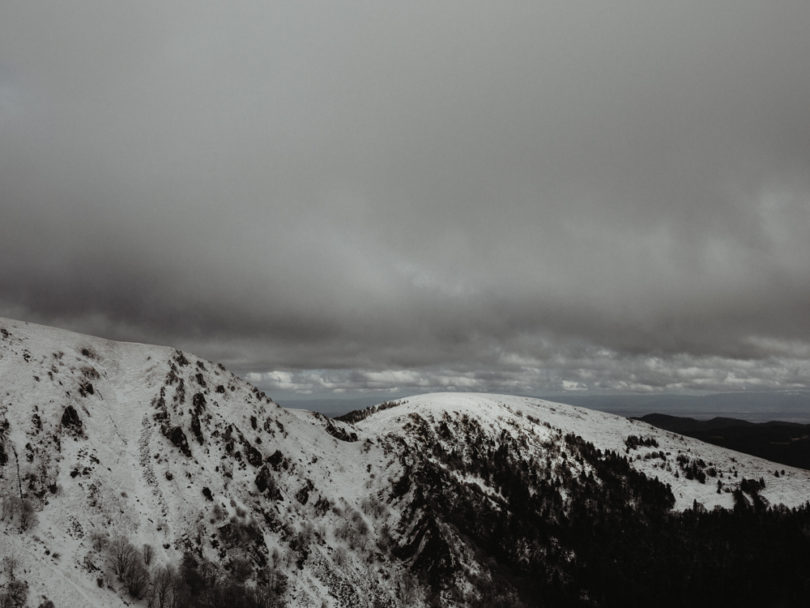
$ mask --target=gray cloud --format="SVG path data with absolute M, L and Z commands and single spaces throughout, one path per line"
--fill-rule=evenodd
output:
M 4 6 L 0 25 L 0 313 L 120 338 L 176 344 L 280 384 L 303 385 L 319 376 L 343 390 L 394 384 L 432 388 L 458 383 L 475 389 L 611 388 L 791 387 L 805 384 L 810 337 L 810 199 L 810 67 L 810 9 L 805 2 L 750 2 L 676 3 L 409 3 L 400 7 L 375 3 L 143 3 L 127 7 L 98 2 Z

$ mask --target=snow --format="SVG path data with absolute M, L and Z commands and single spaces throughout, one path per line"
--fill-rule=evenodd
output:
M 290 551 L 284 528 L 295 533 L 311 523 L 318 542 L 304 568 L 288 567 L 290 606 L 337 605 L 326 570 L 342 542 L 334 532 L 348 520 L 344 513 L 358 512 L 369 525 L 372 541 L 379 530 L 363 508 L 366 501 L 389 488 L 403 473 L 395 454 L 385 451 L 391 437 L 414 443 L 405 428 L 414 413 L 435 424 L 445 415 L 468 414 L 493 436 L 529 429 L 532 447 L 540 459 L 544 443 L 571 431 L 603 450 L 623 452 L 629 434 L 655 438 L 659 447 L 631 450 L 633 468 L 671 485 L 678 509 L 690 508 L 695 500 L 708 508 L 733 506 L 731 493 L 717 493 L 715 478 L 703 484 L 676 474 L 677 467 L 661 468 L 662 460 L 642 456 L 662 449 L 672 465 L 679 453 L 714 466 L 730 487 L 744 477 L 767 481 L 762 493 L 770 502 L 796 506 L 810 498 L 810 472 L 772 463 L 680 436 L 613 415 L 532 398 L 474 393 L 437 393 L 410 397 L 402 405 L 377 411 L 354 425 L 332 423 L 358 435 L 358 442 L 341 441 L 326 432 L 327 418 L 310 412 L 281 408 L 242 380 L 213 363 L 186 354 L 187 364 L 177 364 L 177 350 L 165 347 L 115 342 L 7 319 L 0 320 L 0 372 L 0 422 L 10 423 L 4 440 L 10 460 L 0 471 L 0 497 L 16 489 L 12 446 L 18 451 L 22 475 L 52 475 L 57 492 L 44 491 L 33 530 L 21 534 L 6 521 L 0 521 L 0 557 L 12 554 L 19 558 L 30 586 L 29 602 L 36 605 L 46 597 L 59 606 L 130 606 L 114 588 L 119 584 L 105 570 L 104 557 L 93 549 L 92 533 L 123 535 L 137 546 L 152 545 L 155 564 L 178 563 L 185 550 L 195 547 L 210 560 L 219 560 L 218 549 L 210 541 L 227 520 L 263 521 L 261 513 L 273 513 L 282 531 L 263 531 L 268 550 Z M 258 451 L 265 463 L 278 449 L 288 465 L 271 471 L 284 499 L 274 502 L 258 492 L 255 482 L 258 468 L 245 462 L 245 441 Z M 163 390 L 170 424 L 184 427 L 192 456 L 186 458 L 163 434 L 154 416 Z M 369 589 L 367 555 L 350 553 L 342 570 L 358 589 Z M 193 393 L 202 393 L 207 401 L 201 420 L 204 443 L 200 444 L 189 430 Z M 60 423 L 66 406 L 74 407 L 82 422 L 82 433 L 72 433 Z M 482 479 L 468 474 L 459 478 L 494 499 L 503 498 Z M 308 481 L 313 489 L 305 505 L 293 497 Z M 397 522 L 399 515 L 394 504 L 386 506 L 384 521 Z M 331 507 L 316 516 L 314 504 L 321 498 Z M 170 378 L 174 369 L 183 382 L 185 397 Z M 403 574 L 387 563 L 393 581 Z M 88 380 L 93 386 L 92 394 L 79 390 Z M 228 451 L 225 436 L 234 436 L 232 451 Z M 212 502 L 203 497 L 203 487 L 210 489 Z M 775 468 L 786 473 L 775 478 Z
M 675 477 L 676 467 L 671 471 L 655 467 L 662 461 L 655 459 L 643 460 L 644 453 L 663 451 L 670 454 L 671 462 L 681 453 L 692 459 L 701 459 L 724 475 L 722 481 L 732 484 L 744 478 L 765 479 L 767 487 L 760 493 L 772 504 L 783 504 L 791 508 L 803 504 L 810 498 L 810 471 L 778 464 L 662 430 L 645 423 L 602 412 L 534 398 L 506 395 L 442 392 L 409 397 L 404 405 L 379 411 L 358 423 L 358 427 L 372 435 L 401 432 L 411 413 L 438 420 L 444 414 L 469 414 L 497 435 L 502 431 L 511 432 L 514 424 L 532 424 L 528 417 L 539 419 L 541 425 L 532 425 L 538 432 L 536 446 L 549 436 L 544 422 L 564 433 L 573 432 L 600 449 L 625 453 L 625 439 L 631 435 L 652 437 L 659 443 L 657 448 L 639 448 L 629 453 L 640 458 L 630 462 L 634 468 L 671 486 L 676 502 L 675 509 L 680 510 L 692 507 L 695 499 L 709 509 L 719 506 L 730 509 L 733 505 L 732 493 L 717 493 L 716 479 L 709 477 L 705 483 L 686 479 L 682 473 Z M 774 470 L 785 471 L 784 475 L 774 476 Z

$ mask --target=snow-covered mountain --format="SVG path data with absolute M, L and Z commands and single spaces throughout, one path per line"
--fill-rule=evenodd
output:
M 615 586 L 581 574 L 603 568 L 583 533 L 602 543 L 601 550 L 631 551 L 630 571 L 647 562 L 612 536 L 617 529 L 644 540 L 656 521 L 673 529 L 723 513 L 764 513 L 768 504 L 798 507 L 810 498 L 810 473 L 719 448 L 613 415 L 530 398 L 485 394 L 439 393 L 383 404 L 333 420 L 312 412 L 285 409 L 222 366 L 170 348 L 111 341 L 0 318 L 0 557 L 7 558 L 0 573 L 0 596 L 27 584 L 27 605 L 86 606 L 152 605 L 327 606 L 530 605 L 539 597 L 551 605 L 568 605 L 572 596 L 582 605 L 611 605 Z M 670 539 L 678 551 L 694 551 L 694 545 Z

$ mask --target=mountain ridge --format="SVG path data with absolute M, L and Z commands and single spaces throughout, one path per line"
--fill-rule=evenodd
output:
M 354 606 L 487 605 L 494 590 L 515 605 L 529 605 L 537 596 L 554 599 L 587 596 L 593 605 L 606 605 L 622 589 L 577 581 L 578 568 L 596 559 L 571 522 L 588 521 L 594 508 L 654 521 L 699 509 L 760 509 L 769 503 L 799 509 L 810 493 L 810 474 L 712 446 L 608 414 L 531 398 L 471 393 L 432 393 L 378 406 L 361 418 L 347 421 L 283 407 L 220 365 L 171 348 L 111 341 L 0 318 L 0 451 L 6 455 L 0 473 L 4 511 L 0 527 L 3 553 L 19 562 L 17 579 L 25 577 L 30 604 L 51 600 L 58 606 L 170 605 L 153 600 L 162 567 L 172 574 L 172 601 L 179 606 L 239 599 L 246 606 Z M 130 571 L 120 569 L 114 551 L 132 546 L 147 582 L 133 586 Z M 31 521 L 23 522 L 22 503 L 29 505 Z M 610 526 L 596 531 L 611 540 Z

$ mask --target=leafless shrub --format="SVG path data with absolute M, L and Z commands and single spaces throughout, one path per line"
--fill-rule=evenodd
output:
M 386 507 L 382 501 L 376 496 L 371 496 L 362 501 L 361 507 L 364 513 L 375 518 L 380 518 L 386 513 Z
M 16 505 L 14 501 L 15 496 L 3 496 L 0 500 L 0 520 L 4 521 L 11 520 L 15 517 L 16 511 Z
M 342 546 L 338 546 L 333 555 L 333 561 L 337 567 L 342 567 L 347 563 L 348 555 L 346 549 Z
M 28 593 L 28 583 L 17 578 L 18 571 L 20 567 L 19 560 L 12 554 L 4 557 L 2 561 L 2 567 L 5 579 L 5 584 L 0 585 L 0 607 L 5 608 L 21 608 L 26 605 Z
M 335 537 L 347 543 L 350 549 L 354 550 L 359 549 L 363 549 L 367 546 L 369 528 L 363 516 L 357 511 L 347 507 L 344 521 L 335 528 Z
M 213 520 L 216 522 L 223 520 L 227 517 L 227 512 L 219 503 L 213 505 L 212 514 Z
M 23 532 L 35 526 L 37 522 L 37 514 L 32 501 L 27 498 L 21 498 L 15 494 L 4 496 L 2 502 L 2 509 L 0 509 L 1 519 L 16 524 L 21 532 Z
M 3 558 L 2 563 L 2 568 L 5 575 L 7 579 L 12 580 L 16 579 L 16 572 L 19 567 L 19 561 L 16 556 L 12 555 L 8 555 Z
M 97 532 L 93 532 L 90 537 L 91 541 L 91 546 L 96 552 L 100 552 L 104 550 L 107 546 L 109 542 L 109 536 L 105 533 Z
M 8 582 L 0 593 L 0 607 L 5 608 L 23 608 L 26 604 L 28 593 L 28 586 L 27 582 L 16 579 Z
M 399 596 L 403 606 L 410 606 L 416 604 L 419 598 L 419 587 L 414 577 L 407 573 L 400 578 L 398 586 L 399 588 Z
M 378 548 L 385 553 L 392 549 L 395 545 L 395 540 L 391 532 L 390 526 L 386 523 L 379 530 L 377 541 Z
M 239 556 L 232 558 L 229 567 L 231 575 L 237 582 L 244 583 L 253 572 L 253 568 L 250 560 L 244 557 Z

